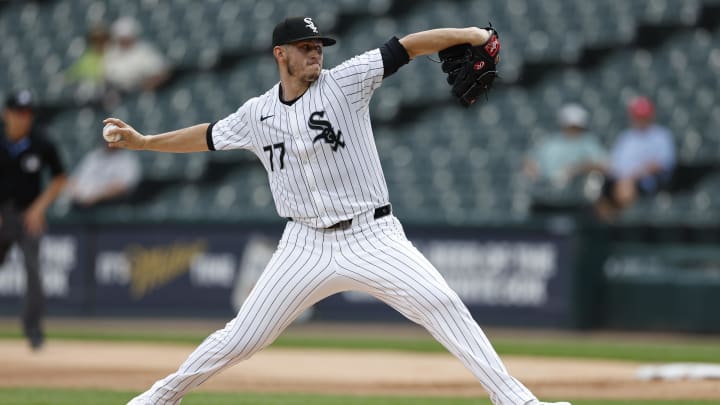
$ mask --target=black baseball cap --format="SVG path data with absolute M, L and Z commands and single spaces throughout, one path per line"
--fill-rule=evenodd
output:
M 12 93 L 6 97 L 5 108 L 10 109 L 32 109 L 34 105 L 33 95 L 29 90 L 23 89 L 24 90 L 19 90 Z
M 287 44 L 304 40 L 311 40 L 313 39 L 320 40 L 324 46 L 330 46 L 336 43 L 335 39 L 321 35 L 316 25 L 311 17 L 294 17 L 288 18 L 276 25 L 273 31 L 272 43 L 273 47 L 280 45 Z

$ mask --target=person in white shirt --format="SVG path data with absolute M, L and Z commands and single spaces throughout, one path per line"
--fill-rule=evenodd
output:
M 150 44 L 139 39 L 140 28 L 136 20 L 130 17 L 121 17 L 111 26 L 112 43 L 105 53 L 103 59 L 105 79 L 112 88 L 126 93 L 154 89 L 158 87 L 168 79 L 170 71 L 168 62 L 163 54 Z
M 142 171 L 138 156 L 133 152 L 125 150 L 113 149 L 103 146 L 90 151 L 81 161 L 71 177 L 66 190 L 73 204 L 80 207 L 88 207 L 103 203 L 112 202 L 130 194 L 135 188 L 141 179 Z

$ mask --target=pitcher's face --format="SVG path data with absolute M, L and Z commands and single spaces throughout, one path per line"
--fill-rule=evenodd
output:
M 323 58 L 323 46 L 321 41 L 317 40 L 306 40 L 289 44 L 282 46 L 285 50 L 288 74 L 305 82 L 313 82 L 317 80 L 322 70 Z

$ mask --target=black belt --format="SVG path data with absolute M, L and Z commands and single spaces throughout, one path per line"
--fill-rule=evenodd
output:
M 392 210 L 391 203 L 381 207 L 376 208 L 374 212 L 374 219 L 378 219 L 386 216 L 391 214 Z M 353 219 L 344 220 L 323 229 L 330 230 L 345 229 L 349 228 L 352 223 Z M 291 218 L 286 218 L 290 221 L 294 220 Z

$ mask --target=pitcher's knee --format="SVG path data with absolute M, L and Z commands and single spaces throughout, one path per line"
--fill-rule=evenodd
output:
M 271 343 L 266 339 L 264 339 L 260 336 L 254 336 L 249 334 L 232 337 L 228 337 L 225 341 L 225 346 L 229 348 L 227 356 L 236 361 L 247 359 Z

